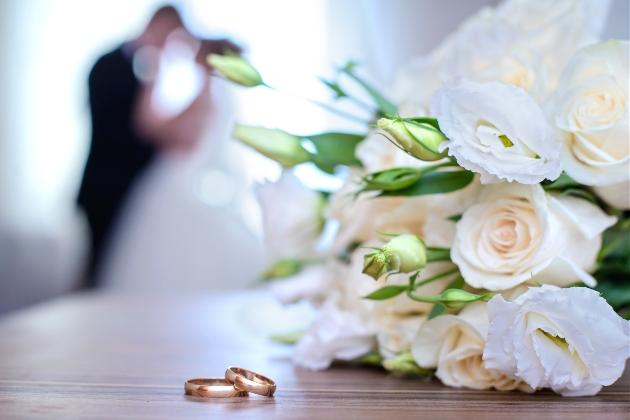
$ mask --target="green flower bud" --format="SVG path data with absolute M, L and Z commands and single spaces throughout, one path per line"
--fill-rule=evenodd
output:
M 387 256 L 382 252 L 378 252 L 364 256 L 364 268 L 362 272 L 373 277 L 376 281 L 384 274 L 388 271 Z
M 375 253 L 369 254 L 364 257 L 364 268 L 363 273 L 369 275 L 377 280 L 389 270 L 395 270 L 399 272 L 406 273 L 412 272 L 423 268 L 426 263 L 426 247 L 422 240 L 415 235 L 408 234 L 394 237 L 391 241 L 386 244 L 382 249 Z
M 396 356 L 383 362 L 382 364 L 385 369 L 397 375 L 409 375 L 428 376 L 432 374 L 434 370 L 419 367 L 413 358 L 410 351 L 408 350 L 402 352 Z
M 383 248 L 383 253 L 390 255 L 389 262 L 390 266 L 395 270 L 403 273 L 407 273 L 415 271 L 424 267 L 426 263 L 426 247 L 423 241 L 415 235 L 407 234 L 395 237 L 387 244 Z
M 303 264 L 297 260 L 284 259 L 277 262 L 267 269 L 261 274 L 261 280 L 267 280 L 279 278 L 284 278 L 292 276 L 300 272 Z
M 399 119 L 393 120 L 385 118 L 380 118 L 377 123 L 378 127 L 391 135 L 399 146 L 409 154 L 423 161 L 433 161 L 442 159 L 446 156 L 446 152 L 438 153 L 438 146 L 447 139 L 443 134 L 430 125 L 425 123 L 419 123 L 405 122 Z
M 211 54 L 206 58 L 209 65 L 224 75 L 228 79 L 240 85 L 247 87 L 254 87 L 264 84 L 260 75 L 256 69 L 249 63 L 241 57 L 236 55 L 225 55 Z
M 445 306 L 450 309 L 459 308 L 476 301 L 482 300 L 486 301 L 496 294 L 490 293 L 483 295 L 478 295 L 470 293 L 460 289 L 448 289 L 442 293 L 439 297 L 439 301 Z
M 404 168 L 395 168 L 366 175 L 363 179 L 365 185 L 364 190 L 373 190 L 394 191 L 406 188 L 414 184 L 419 179 L 423 172 L 418 168 Z
M 307 150 L 301 146 L 301 139 L 298 137 L 277 129 L 271 129 L 260 127 L 237 125 L 234 130 L 233 136 L 245 144 L 253 148 L 262 154 L 279 163 L 285 167 L 291 167 L 310 160 L 310 155 Z

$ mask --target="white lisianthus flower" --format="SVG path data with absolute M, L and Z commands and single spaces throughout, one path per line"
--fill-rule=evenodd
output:
M 495 388 L 499 390 L 511 390 L 519 388 L 525 391 L 533 391 L 528 387 L 522 387 L 521 381 L 508 376 L 496 370 L 488 369 L 482 358 L 489 326 L 486 303 L 482 302 L 476 302 L 467 306 L 457 315 L 442 315 L 425 322 L 418 331 L 412 342 L 411 351 L 414 359 L 420 367 L 429 368 L 437 368 L 436 376 L 447 386 L 481 389 Z
M 605 43 L 595 44 L 578 51 L 570 61 L 562 75 L 551 101 L 545 107 L 550 122 L 554 125 L 557 140 L 563 145 L 562 163 L 567 174 L 582 184 L 598 187 L 618 186 L 604 189 L 603 199 L 610 198 L 614 201 L 617 192 L 625 192 L 626 198 L 630 179 L 630 156 L 629 85 L 629 58 L 630 42 L 611 40 Z M 630 209 L 630 203 L 622 197 L 618 203 L 610 203 L 623 209 Z
M 565 286 L 581 281 L 592 287 L 597 283 L 587 271 L 594 265 L 601 246 L 601 233 L 616 222 L 616 218 L 605 214 L 601 209 L 587 200 L 570 196 L 554 197 L 546 193 L 540 185 L 504 184 L 484 186 L 475 204 L 465 211 L 456 225 L 456 234 L 451 253 L 452 260 L 460 269 L 466 283 L 476 288 L 482 288 L 493 291 L 500 291 L 509 289 L 534 278 L 541 283 Z
M 602 387 L 614 383 L 623 373 L 625 361 L 630 355 L 630 322 L 619 317 L 608 303 L 594 290 L 582 287 L 561 289 L 557 287 L 546 285 L 532 288 L 512 302 L 506 302 L 499 294 L 488 302 L 488 312 L 490 323 L 487 343 L 483 355 L 487 367 L 497 370 L 513 378 L 522 380 L 534 388 L 549 387 L 564 396 L 578 396 L 595 395 Z
M 351 263 L 347 265 L 338 264 L 327 268 L 328 276 L 335 278 L 327 292 L 327 297 L 321 306 L 317 317 L 300 341 L 297 343 L 293 359 L 295 364 L 311 370 L 322 370 L 328 368 L 334 360 L 351 360 L 369 353 L 376 346 L 375 308 L 384 302 L 369 300 L 361 298 L 386 285 L 383 280 L 378 282 L 361 273 L 364 255 L 371 251 L 364 249 L 358 249 L 351 255 Z
M 318 317 L 309 328 L 305 334 L 296 345 L 293 360 L 296 365 L 312 370 L 322 370 L 328 368 L 334 360 L 351 360 L 369 353 L 375 346 L 374 332 L 364 321 L 359 313 L 341 310 L 333 300 L 328 300 L 324 304 Z
M 536 184 L 545 179 L 555 180 L 561 173 L 560 155 L 561 147 L 553 140 L 553 130 L 546 122 L 542 111 L 533 98 L 520 88 L 495 82 L 489 83 L 478 83 L 463 79 L 456 79 L 442 85 L 434 94 L 431 106 L 432 114 L 436 116 L 441 130 L 450 139 L 440 144 L 440 152 L 448 147 L 449 155 L 454 156 L 459 164 L 467 169 L 481 174 L 481 183 L 496 183 L 502 180 L 515 181 L 524 184 Z
M 273 294 L 282 304 L 290 304 L 305 300 L 309 302 L 316 307 L 324 301 L 331 290 L 336 287 L 340 279 L 339 272 L 341 270 L 340 263 L 335 260 L 332 260 L 327 263 L 318 265 L 308 266 L 295 275 L 290 277 L 273 281 L 270 287 Z
M 308 188 L 302 184 L 292 172 L 285 170 L 278 181 L 274 183 L 268 183 L 258 186 L 256 192 L 262 208 L 265 245 L 270 262 L 274 262 L 284 258 L 305 258 L 313 255 L 315 243 L 319 237 L 323 226 L 322 212 L 325 205 L 325 201 L 321 194 Z
M 579 48 L 597 41 L 605 23 L 610 0 L 510 0 L 502 2 L 495 8 L 486 7 L 462 22 L 457 31 L 448 37 L 430 54 L 413 59 L 397 73 L 389 95 L 399 106 L 400 116 L 407 117 L 430 115 L 429 106 L 431 93 L 444 81 L 457 77 L 462 77 L 479 82 L 496 81 L 521 87 L 542 105 L 556 85 L 559 77 L 569 59 Z

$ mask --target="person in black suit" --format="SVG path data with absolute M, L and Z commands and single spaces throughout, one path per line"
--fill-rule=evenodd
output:
M 150 88 L 137 79 L 132 66 L 133 55 L 140 47 L 151 46 L 161 50 L 172 31 L 183 28 L 182 20 L 175 8 L 168 6 L 157 11 L 140 37 L 101 57 L 94 66 L 89 76 L 89 99 L 92 123 L 91 146 L 78 197 L 78 204 L 85 210 L 91 230 L 92 252 L 86 279 L 86 287 L 96 286 L 97 273 L 102 259 L 104 247 L 120 209 L 133 183 L 141 172 L 148 166 L 160 148 L 176 147 L 181 149 L 191 148 L 199 137 L 200 126 L 190 122 L 201 120 L 208 111 L 209 101 L 203 93 L 179 116 L 167 121 L 152 116 L 149 108 Z M 226 40 L 200 40 L 197 58 L 198 63 L 205 65 L 205 58 L 210 52 L 223 53 L 226 48 L 240 54 L 240 48 Z

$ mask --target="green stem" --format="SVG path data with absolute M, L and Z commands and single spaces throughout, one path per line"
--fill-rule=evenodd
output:
M 364 124 L 368 124 L 365 120 L 352 114 L 347 113 L 324 103 L 308 98 L 302 96 L 277 89 L 269 85 L 264 84 L 264 86 L 279 93 L 280 93 L 300 99 L 309 102 L 322 108 L 330 112 L 350 120 Z
M 411 291 L 407 289 L 407 296 L 413 300 L 420 301 L 418 302 L 436 303 L 434 304 L 440 303 L 440 296 L 419 296 L 413 295 Z
M 436 275 L 422 281 L 414 285 L 413 289 L 414 291 L 418 289 L 419 287 L 439 279 L 455 273 L 459 271 L 459 267 L 458 269 L 457 267 L 442 273 Z
M 450 254 L 450 249 L 446 248 L 427 248 L 427 262 L 446 261 L 451 261 Z
M 348 95 L 346 97 L 351 101 L 366 111 L 373 113 L 373 114 L 376 113 L 376 109 L 373 107 L 363 102 L 352 96 Z

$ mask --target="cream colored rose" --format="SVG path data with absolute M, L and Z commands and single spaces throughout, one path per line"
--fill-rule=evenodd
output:
M 557 89 L 546 108 L 546 113 L 556 132 L 556 139 L 563 144 L 562 160 L 565 172 L 577 181 L 586 185 L 601 187 L 626 183 L 630 180 L 629 76 L 629 56 L 630 42 L 611 40 L 605 43 L 595 44 L 578 51 L 568 64 L 560 79 Z
M 385 197 L 375 198 L 376 192 L 360 194 L 355 200 L 354 193 L 357 188 L 356 178 L 348 181 L 340 190 L 333 194 L 326 212 L 326 216 L 339 222 L 339 228 L 333 244 L 333 252 L 342 252 L 353 243 L 361 244 L 371 240 L 382 239 L 378 232 L 402 234 L 415 234 L 422 238 L 428 246 L 451 247 L 455 231 L 455 223 L 449 217 L 459 215 L 473 203 L 481 187 L 477 178 L 465 188 L 446 194 L 437 194 L 413 197 Z
M 523 185 L 512 182 L 484 187 L 479 195 L 477 202 L 466 211 L 456 225 L 456 234 L 451 253 L 452 261 L 457 264 L 466 282 L 473 287 L 496 291 L 509 289 L 534 278 L 539 282 L 564 286 L 580 281 L 593 287 L 597 283 L 587 272 L 594 264 L 601 245 L 601 233 L 616 222 L 616 218 L 605 214 L 600 208 L 583 199 L 569 196 L 553 197 L 546 193 L 540 185 Z
M 593 189 L 598 196 L 610 205 L 618 209 L 626 210 L 630 210 L 630 179 L 628 181 L 616 184 L 597 187 L 593 187 Z
M 522 385 L 521 381 L 513 379 L 495 370 L 486 368 L 482 356 L 486 341 L 489 324 L 487 310 L 487 304 L 483 302 L 476 302 L 467 306 L 457 315 L 443 315 L 432 319 L 424 323 L 413 340 L 411 351 L 414 359 L 419 366 L 426 368 L 437 368 L 436 375 L 445 385 L 456 387 L 464 387 L 476 389 L 484 389 L 495 388 L 499 390 L 512 390 L 517 388 L 532 392 L 531 388 Z

